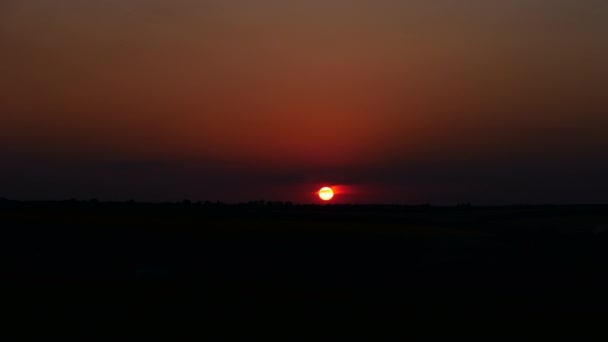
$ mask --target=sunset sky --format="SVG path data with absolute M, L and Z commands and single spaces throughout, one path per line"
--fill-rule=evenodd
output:
M 15 199 L 98 198 L 104 200 L 218 200 L 233 202 L 262 199 L 316 202 L 315 191 L 325 185 L 337 185 L 336 202 L 426 203 L 445 204 L 468 202 L 479 204 L 608 202 L 608 2 L 604 0 L 209 0 L 0 0 L 0 197 Z

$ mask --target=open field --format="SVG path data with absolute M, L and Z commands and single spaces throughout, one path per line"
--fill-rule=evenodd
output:
M 472 207 L 331 206 L 259 205 L 179 204 L 91 203 L 87 202 L 25 203 L 4 201 L 0 205 L 0 244 L 3 263 L 4 284 L 10 292 L 14 317 L 83 321 L 149 319 L 183 321 L 222 318 L 250 319 L 302 317 L 327 320 L 416 318 L 429 319 L 452 317 L 476 319 L 592 317 L 608 311 L 608 206 L 566 206 L 482 208 Z

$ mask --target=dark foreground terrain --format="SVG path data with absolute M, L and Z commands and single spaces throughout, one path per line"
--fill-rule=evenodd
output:
M 237 205 L 179 203 L 173 204 L 104 203 L 90 202 L 0 202 L 0 207 L 0 251 L 3 264 L 4 310 L 18 320 L 60 322 L 103 329 L 103 322 L 121 322 L 132 325 L 143 324 L 149 330 L 166 323 L 208 322 L 220 319 L 253 321 L 273 325 L 280 321 L 399 321 L 409 325 L 429 321 L 442 330 L 441 321 L 472 327 L 487 321 L 564 322 L 602 320 L 608 313 L 608 206 L 479 207 L 327 206 L 297 206 L 277 203 Z

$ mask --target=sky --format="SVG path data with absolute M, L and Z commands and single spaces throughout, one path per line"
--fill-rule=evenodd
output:
M 608 3 L 604 0 L 291 0 L 0 0 L 0 197 L 15 199 L 80 199 L 168 201 L 185 199 L 236 202 L 265 199 L 308 203 L 318 201 L 314 192 L 326 184 L 337 187 L 336 203 L 473 204 L 608 203 L 608 19 Z

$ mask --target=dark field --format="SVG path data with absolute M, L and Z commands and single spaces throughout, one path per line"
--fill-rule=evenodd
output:
M 239 319 L 274 322 L 279 319 L 342 321 L 352 319 L 374 321 L 448 321 L 473 322 L 493 320 L 561 320 L 601 318 L 608 312 L 608 206 L 483 207 L 325 206 L 301 206 L 278 204 L 223 205 L 219 204 L 156 204 L 76 202 L 26 203 L 3 201 L 0 205 L 1 247 L 5 293 L 11 304 L 3 306 L 14 318 L 97 324 L 101 322 L 193 322 L 220 319 Z

